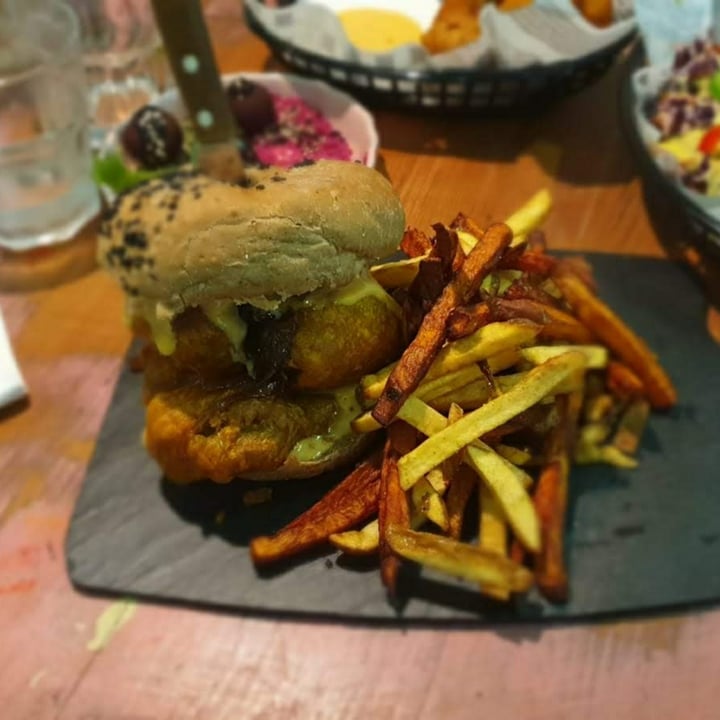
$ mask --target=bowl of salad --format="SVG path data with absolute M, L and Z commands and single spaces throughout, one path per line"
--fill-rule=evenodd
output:
M 238 130 L 238 149 L 246 166 L 287 168 L 326 159 L 363 163 L 371 167 L 376 163 L 379 141 L 372 114 L 348 95 L 320 81 L 287 74 L 246 72 L 222 75 L 222 80 L 230 108 Z M 193 128 L 177 89 L 173 88 L 164 93 L 151 104 L 140 108 L 117 132 L 110 135 L 94 160 L 94 178 L 106 195 L 110 197 L 151 179 L 194 167 L 196 148 Z
M 662 242 L 672 256 L 688 261 L 703 279 L 714 303 L 720 305 L 720 46 L 711 38 L 701 38 L 679 48 L 665 65 L 644 66 L 644 53 L 639 45 L 630 60 L 621 103 L 626 133 L 640 170 L 648 212 Z

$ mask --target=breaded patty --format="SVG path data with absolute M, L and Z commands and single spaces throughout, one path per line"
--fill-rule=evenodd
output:
M 355 382 L 363 375 L 377 370 L 397 358 L 402 348 L 402 328 L 400 319 L 387 304 L 370 295 L 351 305 L 332 304 L 297 313 L 297 329 L 291 352 L 290 366 L 298 370 L 298 387 L 315 390 L 333 388 Z
M 153 343 L 149 343 L 143 348 L 142 361 L 147 399 L 157 392 L 172 389 L 201 378 L 213 382 L 222 380 L 245 374 L 245 367 L 233 359 L 230 344 L 226 335 L 210 321 L 199 308 L 190 308 L 177 317 L 173 323 L 176 341 L 175 351 L 169 356 L 161 355 Z M 134 327 L 136 334 L 149 338 L 149 330 L 138 322 Z
M 290 368 L 297 372 L 297 388 L 317 390 L 333 389 L 356 381 L 361 375 L 376 371 L 396 358 L 401 351 L 402 335 L 401 321 L 389 305 L 369 295 L 352 305 L 330 304 L 296 312 L 295 335 L 288 351 Z M 176 349 L 171 356 L 161 355 L 151 342 L 144 350 L 142 359 L 145 376 L 146 401 L 156 393 L 200 380 L 214 383 L 246 377 L 246 365 L 233 360 L 229 342 L 225 334 L 208 320 L 200 309 L 192 308 L 176 318 L 173 324 L 176 336 Z
M 156 394 L 146 406 L 145 444 L 168 478 L 176 482 L 187 483 L 204 479 L 225 484 L 239 475 L 276 469 L 283 464 L 294 445 L 303 438 L 326 433 L 337 410 L 334 398 L 329 395 L 309 395 L 293 400 L 241 398 L 235 390 L 222 389 L 210 390 L 203 386 L 192 385 Z

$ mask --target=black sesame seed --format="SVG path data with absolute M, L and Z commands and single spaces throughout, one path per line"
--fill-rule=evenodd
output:
M 141 249 L 146 249 L 148 245 L 146 234 L 139 232 L 127 232 L 124 236 L 123 241 L 126 246 L 129 247 Z
M 257 190 L 263 190 L 265 189 L 265 185 L 261 184 L 259 184 L 255 186 L 256 191 Z
M 288 179 L 285 177 L 277 175 L 271 177 L 271 181 L 276 182 L 284 182 Z

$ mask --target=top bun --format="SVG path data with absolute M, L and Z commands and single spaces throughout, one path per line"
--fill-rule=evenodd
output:
M 325 161 L 292 169 L 248 170 L 243 184 L 228 184 L 194 173 L 179 174 L 146 184 L 120 197 L 99 239 L 99 263 L 117 277 L 124 290 L 133 298 L 158 302 L 173 312 L 211 300 L 231 300 L 271 309 L 287 298 L 322 288 L 338 287 L 352 281 L 372 261 L 396 251 L 404 229 L 404 212 L 388 181 L 375 170 L 356 163 Z

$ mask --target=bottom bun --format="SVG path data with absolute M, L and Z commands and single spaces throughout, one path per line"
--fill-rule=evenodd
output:
M 255 481 L 276 481 L 300 479 L 308 479 L 347 465 L 359 459 L 371 446 L 375 437 L 374 433 L 358 435 L 345 436 L 336 443 L 333 448 L 316 460 L 303 462 L 293 457 L 288 458 L 282 466 L 270 471 L 263 471 L 238 475 L 239 479 Z

